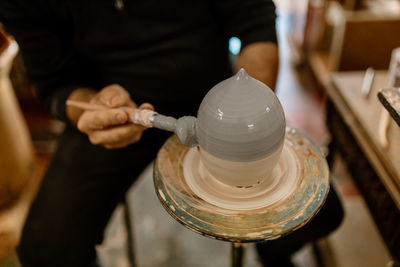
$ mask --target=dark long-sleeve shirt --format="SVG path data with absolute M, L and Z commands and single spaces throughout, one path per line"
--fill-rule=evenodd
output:
M 124 9 L 118 10 L 115 6 L 117 0 L 0 0 L 0 19 L 7 31 L 15 37 L 20 46 L 24 62 L 29 76 L 36 85 L 39 95 L 52 113 L 62 120 L 66 120 L 65 109 L 65 102 L 70 93 L 78 87 L 90 87 L 98 90 L 109 84 L 118 83 L 129 91 L 133 100 L 139 103 L 146 101 L 153 103 L 159 112 L 168 113 L 167 106 L 188 104 L 198 106 L 205 93 L 214 85 L 232 74 L 228 54 L 228 38 L 235 36 L 242 40 L 242 47 L 252 42 L 265 41 L 276 42 L 275 25 L 275 9 L 272 0 L 124 0 Z

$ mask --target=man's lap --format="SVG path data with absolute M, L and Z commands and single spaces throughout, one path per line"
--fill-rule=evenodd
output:
M 60 140 L 58 148 L 52 159 L 44 178 L 38 194 L 32 206 L 25 225 L 21 242 L 18 250 L 23 266 L 73 266 L 84 265 L 93 260 L 95 256 L 94 245 L 101 243 L 104 229 L 115 207 L 123 198 L 125 193 L 140 173 L 155 157 L 157 152 L 164 141 L 168 137 L 168 133 L 152 130 L 146 130 L 141 142 L 132 145 L 124 149 L 110 150 L 89 144 L 88 137 L 71 128 L 65 131 Z

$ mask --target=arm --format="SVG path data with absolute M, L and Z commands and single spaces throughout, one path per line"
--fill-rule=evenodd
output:
M 237 71 L 241 68 L 245 68 L 248 73 L 253 77 L 261 81 L 269 86 L 274 91 L 278 72 L 279 59 L 278 52 L 278 48 L 276 44 L 271 42 L 258 42 L 248 45 L 243 48 L 239 54 L 236 59 L 235 66 L 235 70 Z
M 144 129 L 143 127 L 125 123 L 129 120 L 123 111 L 116 109 L 101 111 L 88 111 L 84 112 L 75 108 L 66 108 L 65 104 L 67 99 L 99 103 L 114 108 L 125 105 L 136 107 L 135 103 L 131 100 L 129 94 L 122 88 L 116 85 L 99 88 L 97 81 L 99 75 L 95 66 L 83 56 L 79 52 L 75 47 L 73 36 L 73 26 L 67 14 L 63 14 L 64 10 L 55 6 L 46 6 L 53 4 L 58 6 L 57 2 L 45 3 L 40 1 L 12 0 L 1 0 L 0 5 L 0 19 L 4 24 L 6 28 L 15 38 L 20 46 L 22 55 L 28 76 L 34 83 L 40 99 L 51 114 L 62 121 L 73 124 L 82 132 L 88 135 L 90 142 L 96 145 L 101 145 L 107 148 L 117 148 L 124 147 L 139 140 Z
M 236 71 L 243 67 L 253 77 L 265 83 L 274 90 L 278 68 L 278 52 L 275 25 L 276 16 L 274 3 L 270 0 L 216 0 L 211 7 L 216 19 L 227 39 L 234 36 L 238 37 L 241 41 L 242 45 L 242 50 L 237 57 L 234 67 Z
M 11 253 L 18 244 L 22 231 L 24 221 L 31 203 L 37 191 L 41 179 L 37 176 L 37 169 L 34 163 L 33 148 L 27 128 L 25 124 L 15 96 L 8 76 L 12 61 L 18 49 L 15 42 L 7 38 L 0 38 L 0 266 L 4 266 L 10 257 Z M 0 28 L 0 37 L 4 35 Z

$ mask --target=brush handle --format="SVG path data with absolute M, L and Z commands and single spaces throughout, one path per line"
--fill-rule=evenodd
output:
M 102 110 L 106 110 L 111 109 L 108 107 L 103 105 L 91 103 L 78 101 L 72 100 L 67 100 L 66 103 L 67 106 L 70 106 L 82 109 L 83 110 Z
M 198 145 L 197 138 L 197 127 L 196 118 L 191 116 L 185 116 L 178 119 L 169 116 L 165 116 L 158 113 L 152 110 L 144 109 L 140 109 L 129 107 L 120 107 L 117 109 L 123 110 L 129 117 L 129 121 L 135 124 L 141 125 L 150 128 L 154 127 L 163 130 L 173 132 L 178 136 L 178 138 L 182 144 L 191 147 Z M 79 108 L 85 110 L 107 110 L 112 109 L 106 106 L 97 104 L 90 103 L 71 100 L 67 100 L 65 105 Z
M 117 108 L 125 112 L 128 116 L 130 122 L 136 124 L 141 125 L 147 127 L 153 127 L 153 121 L 152 117 L 159 113 L 154 111 L 146 109 L 139 109 L 126 106 Z M 83 110 L 93 111 L 100 110 L 107 110 L 112 109 L 108 107 L 103 105 L 91 103 L 72 100 L 67 100 L 66 105 L 82 109 Z

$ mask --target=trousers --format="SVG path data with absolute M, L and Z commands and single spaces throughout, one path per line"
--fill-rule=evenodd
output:
M 96 256 L 94 246 L 102 242 L 104 229 L 115 208 L 124 198 L 126 192 L 141 172 L 156 156 L 159 149 L 170 134 L 156 129 L 149 129 L 144 132 L 141 141 L 122 149 L 111 150 L 90 144 L 87 136 L 79 132 L 72 126 L 67 126 L 58 143 L 58 147 L 43 178 L 42 184 L 29 212 L 23 231 L 20 244 L 17 250 L 23 267 L 70 266 L 92 266 Z
M 300 249 L 307 243 L 316 241 L 321 238 L 325 237 L 339 227 L 344 217 L 344 213 L 342 205 L 333 186 L 331 186 L 324 204 L 320 210 L 308 223 L 297 230 L 287 235 L 275 240 L 256 243 L 256 247 L 259 258 L 265 267 L 280 267 L 293 266 L 290 259 L 293 254 Z

